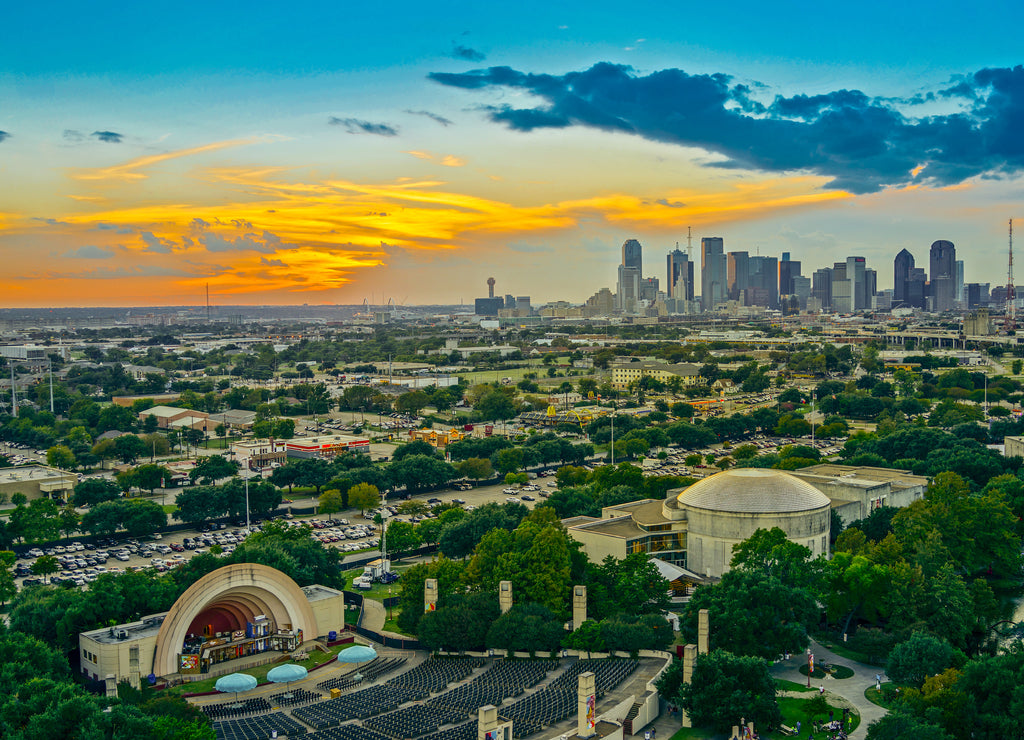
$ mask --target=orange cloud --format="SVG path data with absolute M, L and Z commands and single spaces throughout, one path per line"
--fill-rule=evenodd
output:
M 442 180 L 402 178 L 376 183 L 294 177 L 289 167 L 221 167 L 201 170 L 194 199 L 163 202 L 139 202 L 134 193 L 122 193 L 101 201 L 82 195 L 83 209 L 51 219 L 31 220 L 0 212 L 0 232 L 33 232 L 21 238 L 48 238 L 61 252 L 88 244 L 115 251 L 117 256 L 75 282 L 71 274 L 38 274 L 38 261 L 6 276 L 21 285 L 46 276 L 47 287 L 61 287 L 52 300 L 63 303 L 89 291 L 98 302 L 111 295 L 135 294 L 143 284 L 168 297 L 191 293 L 207 282 L 220 294 L 275 296 L 282 302 L 295 301 L 295 293 L 333 290 L 359 280 L 360 272 L 387 265 L 396 248 L 407 253 L 458 250 L 468 256 L 495 249 L 506 239 L 569 233 L 583 222 L 643 233 L 678 234 L 683 227 L 756 218 L 787 209 L 811 207 L 853 197 L 846 193 L 822 190 L 823 178 L 803 177 L 743 181 L 713 192 L 679 189 L 643 197 L 612 192 L 547 203 L 516 203 L 457 191 Z M 138 171 L 166 160 L 244 143 L 225 142 L 139 159 L 101 171 L 107 178 L 127 180 L 146 176 Z M 126 250 L 131 254 L 131 263 L 119 268 Z

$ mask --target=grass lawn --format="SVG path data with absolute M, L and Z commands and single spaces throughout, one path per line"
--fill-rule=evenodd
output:
M 383 629 L 384 631 L 407 636 L 415 640 L 415 635 L 410 635 L 402 630 L 398 625 L 396 619 L 401 610 L 395 609 L 391 611 L 394 618 L 386 620 Z
M 200 693 L 213 691 L 218 676 L 200 681 L 187 683 L 166 690 L 176 695 Z M 338 652 L 350 645 L 339 645 L 329 648 L 329 653 L 325 653 L 318 650 L 312 652 L 309 659 L 296 663 L 309 670 L 318 665 L 329 662 L 335 659 Z M 245 670 L 244 673 L 253 676 L 261 683 L 266 682 L 266 674 L 280 662 L 275 662 Z
M 670 740 L 715 740 L 727 737 L 726 735 L 717 735 L 710 731 L 697 728 L 682 728 L 673 735 Z
M 881 662 L 871 659 L 869 655 L 850 649 L 840 641 L 835 641 L 829 637 L 820 634 L 813 637 L 825 647 L 840 656 L 856 662 L 874 666 L 884 666 L 885 662 L 883 659 Z
M 784 697 L 779 699 L 779 705 L 782 716 L 782 723 L 790 727 L 795 727 L 797 721 L 801 721 L 802 727 L 801 737 L 806 737 L 809 720 L 802 708 L 808 699 L 793 697 Z M 717 740 L 728 736 L 725 734 L 717 734 L 709 730 L 696 728 L 683 728 L 674 734 L 670 740 Z M 779 731 L 768 733 L 761 727 L 758 731 L 762 738 L 775 738 L 779 740 L 788 736 Z M 860 716 L 854 711 L 851 729 L 856 729 L 860 722 Z M 842 718 L 842 709 L 833 705 L 829 705 L 837 718 Z M 815 718 L 821 720 L 827 720 L 827 711 L 825 715 Z M 781 689 L 792 690 L 787 686 L 779 685 Z M 789 684 L 793 682 L 779 681 L 780 684 Z
M 883 692 L 885 688 L 895 686 L 895 684 L 888 682 L 882 682 L 883 691 L 880 691 L 872 686 L 865 690 L 864 695 L 872 703 L 887 709 L 891 709 L 895 705 L 896 701 L 887 701 Z
M 382 601 L 390 596 L 397 597 L 400 591 L 400 581 L 389 585 L 374 583 L 370 589 L 367 590 L 357 589 L 364 597 L 379 601 Z M 348 583 L 351 584 L 352 579 L 363 574 L 363 568 L 359 567 L 345 571 L 341 574 L 346 578 Z M 392 570 L 400 573 L 413 566 L 409 565 L 393 565 Z
M 174 513 L 178 508 L 176 504 L 166 504 L 161 507 L 165 513 L 169 515 Z

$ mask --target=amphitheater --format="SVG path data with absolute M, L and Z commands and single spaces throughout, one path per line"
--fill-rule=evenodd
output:
M 512 721 L 512 738 L 554 738 L 576 731 L 577 686 L 580 673 L 594 673 L 598 714 L 621 721 L 628 734 L 634 719 L 643 713 L 645 700 L 657 707 L 657 695 L 651 693 L 651 682 L 666 665 L 667 657 L 615 658 L 519 658 L 456 656 L 426 656 L 423 652 L 381 650 L 375 660 L 356 669 L 335 663 L 284 690 L 278 685 L 261 686 L 238 701 L 226 701 L 223 694 L 189 699 L 211 718 L 218 740 L 261 740 L 272 737 L 302 737 L 308 740 L 478 740 L 478 708 L 488 705 L 496 707 L 499 721 Z

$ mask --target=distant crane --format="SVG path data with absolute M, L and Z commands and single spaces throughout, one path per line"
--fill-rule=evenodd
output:
M 1009 218 L 1008 265 L 1008 274 L 1006 296 L 1006 320 L 1003 327 L 1008 331 L 1015 330 L 1015 291 L 1013 267 L 1013 219 Z

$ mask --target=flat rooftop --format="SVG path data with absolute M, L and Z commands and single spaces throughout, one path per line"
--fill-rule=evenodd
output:
M 81 633 L 81 636 L 103 644 L 111 644 L 144 638 L 157 635 L 168 612 L 145 616 L 141 621 L 128 623 L 107 628 L 103 628 Z M 126 637 L 117 637 L 121 632 L 127 633 Z
M 344 597 L 342 592 L 328 587 L 314 584 L 300 588 L 306 596 L 308 602 L 313 602 L 341 596 Z
M 59 470 L 43 466 L 36 465 L 34 466 L 24 466 L 0 469 L 0 484 L 16 482 L 33 481 L 58 480 L 65 476 L 69 481 L 78 479 L 75 473 L 63 473 Z

